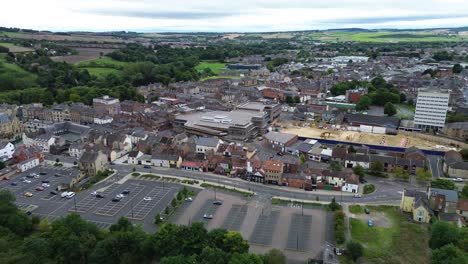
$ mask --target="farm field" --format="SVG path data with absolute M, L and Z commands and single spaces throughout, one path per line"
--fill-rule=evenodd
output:
M 320 138 L 323 132 L 327 133 L 326 139 L 358 143 L 398 147 L 404 147 L 406 148 L 414 146 L 424 149 L 434 149 L 438 143 L 431 142 L 426 140 L 410 136 L 402 135 L 401 134 L 395 135 L 376 134 L 363 132 L 351 131 L 345 131 L 307 127 L 301 127 L 289 125 L 283 128 L 281 132 L 288 133 L 297 134 L 304 137 Z
M 3 54 L 0 54 L 0 63 L 2 63 L 2 68 L 4 68 L 6 72 L 0 71 L 0 75 L 3 74 L 9 74 L 13 76 L 20 79 L 24 82 L 28 82 L 31 83 L 36 81 L 37 76 L 29 72 L 14 64 L 13 64 L 6 62 L 5 58 L 6 54 L 1 53 Z
M 109 74 L 112 73 L 116 74 L 120 74 L 121 72 L 121 71 L 116 69 L 110 68 L 101 68 L 85 67 L 87 68 L 82 68 L 88 70 L 89 73 L 94 76 L 99 77 L 104 77 Z
M 91 75 L 98 77 L 104 77 L 110 73 L 120 74 L 125 66 L 129 64 L 126 62 L 122 62 L 114 60 L 108 57 L 99 58 L 83 61 L 76 63 L 77 67 L 88 70 Z
M 92 60 L 97 59 L 99 58 L 101 53 L 105 55 L 115 50 L 114 49 L 110 49 L 88 48 L 77 48 L 75 49 L 79 52 L 78 53 L 77 55 L 64 56 L 59 56 L 51 57 L 52 60 L 58 62 L 66 62 L 70 64 L 74 64 L 79 62 Z
M 18 46 L 11 43 L 0 42 L 0 46 L 2 46 L 7 47 L 10 51 L 11 52 L 16 53 L 25 52 L 29 52 L 34 51 L 34 49 L 26 47 Z
M 449 35 L 436 34 L 433 32 L 427 31 L 429 32 L 327 32 L 313 33 L 308 35 L 309 38 L 313 40 L 318 40 L 326 42 L 344 42 L 348 41 L 363 42 L 379 42 L 383 43 L 394 42 L 441 42 L 448 41 L 446 42 L 459 41 L 464 41 L 468 40 L 468 36 L 461 34 L 447 36 Z
M 396 207 L 386 206 L 368 206 L 370 213 L 368 216 L 361 213 L 351 215 L 350 221 L 351 235 L 352 239 L 361 243 L 364 247 L 364 263 L 429 263 L 430 254 L 430 250 L 428 246 L 429 235 L 426 226 L 408 221 L 408 215 L 402 214 Z M 370 227 L 366 224 L 369 218 L 374 219 L 374 226 Z M 350 208 L 351 212 L 355 212 L 352 205 Z
M 223 68 L 227 65 L 225 63 L 209 62 L 201 62 L 194 68 L 198 71 L 202 71 L 207 68 L 210 68 L 215 74 L 219 74 L 222 68 Z
M 130 42 L 120 38 L 109 36 L 103 36 L 80 34 L 62 35 L 49 33 L 45 32 L 32 33 L 22 32 L 0 32 L 0 36 L 3 35 L 13 38 L 30 39 L 39 40 L 62 41 L 62 40 L 73 41 L 95 42 L 102 43 L 106 42 L 107 43 L 125 43 Z

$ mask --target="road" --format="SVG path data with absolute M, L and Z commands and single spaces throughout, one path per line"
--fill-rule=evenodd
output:
M 142 166 L 136 166 L 138 172 L 145 173 L 155 173 L 170 176 L 187 177 L 193 179 L 223 184 L 227 186 L 252 190 L 257 194 L 271 197 L 276 196 L 285 197 L 293 199 L 298 199 L 315 201 L 317 196 L 320 201 L 331 201 L 332 197 L 336 197 L 337 202 L 370 203 L 398 203 L 401 199 L 401 193 L 404 188 L 411 189 L 417 189 L 424 190 L 424 187 L 410 184 L 405 182 L 395 182 L 376 177 L 367 177 L 368 182 L 376 186 L 376 191 L 370 195 L 365 195 L 361 198 L 355 198 L 347 193 L 335 192 L 326 193 L 322 191 L 317 192 L 313 191 L 308 191 L 282 186 L 282 187 L 251 182 L 236 178 L 230 178 L 223 176 L 210 173 L 195 172 L 173 169 L 154 167 L 150 169 L 143 169 Z M 112 167 L 119 171 L 114 177 L 120 178 L 132 172 L 134 165 L 113 165 Z
M 437 179 L 443 176 L 443 171 L 442 173 L 440 161 L 441 157 L 438 156 L 428 155 L 427 156 L 429 162 L 430 168 L 432 175 L 433 179 Z

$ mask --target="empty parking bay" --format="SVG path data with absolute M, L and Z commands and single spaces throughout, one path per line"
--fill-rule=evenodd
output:
M 109 216 L 113 216 L 116 214 L 132 200 L 134 196 L 136 196 L 146 187 L 143 185 L 130 184 L 127 189 L 130 193 L 121 199 L 121 201 L 116 202 L 110 201 L 102 207 L 98 209 L 95 213 L 101 215 Z
M 231 209 L 227 215 L 225 220 L 221 227 L 222 228 L 231 231 L 239 231 L 244 220 L 247 212 L 247 206 L 245 205 L 232 205 Z
M 260 215 L 257 221 L 252 234 L 249 241 L 253 244 L 266 245 L 271 245 L 272 239 L 276 226 L 279 216 L 279 211 L 273 211 L 268 215 Z
M 206 219 L 205 220 L 204 215 L 211 215 L 214 217 L 215 214 L 217 210 L 220 205 L 214 205 L 213 202 L 215 201 L 210 199 L 206 201 L 205 202 L 204 204 L 200 209 L 195 215 L 192 221 L 190 222 L 207 222 L 211 219 Z
M 156 187 L 145 197 L 149 197 L 152 199 L 148 201 L 142 200 L 135 205 L 132 209 L 127 215 L 128 218 L 132 218 L 136 220 L 143 220 L 163 198 L 164 197 L 169 193 L 170 189 L 171 188 L 166 188 Z
M 310 236 L 312 220 L 312 216 L 309 215 L 293 214 L 289 228 L 288 236 L 287 240 L 286 249 L 301 251 L 306 251 L 309 247 Z
M 98 198 L 93 195 L 90 194 L 76 204 L 76 209 L 74 205 L 69 209 L 70 211 L 83 212 L 83 213 L 88 211 L 97 205 L 102 199 L 103 198 Z M 100 193 L 106 197 L 110 194 L 118 187 L 120 186 L 114 184 L 110 186 L 104 191 Z

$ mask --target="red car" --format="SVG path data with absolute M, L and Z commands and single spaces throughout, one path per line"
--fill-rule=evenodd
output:
M 44 187 L 36 187 L 35 190 L 38 191 L 43 191 L 44 189 Z
M 11 179 L 9 177 L 5 177 L 4 176 L 3 180 L 7 181 Z

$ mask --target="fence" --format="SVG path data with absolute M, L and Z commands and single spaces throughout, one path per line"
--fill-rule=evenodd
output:
M 468 144 L 464 143 L 464 142 L 444 137 L 427 134 L 417 133 L 407 131 L 403 131 L 399 130 L 398 133 L 409 136 L 411 136 L 430 141 L 435 142 L 441 144 L 454 146 L 458 148 L 468 148 Z

